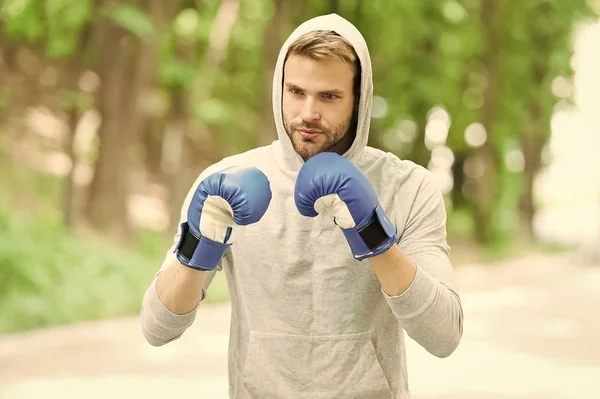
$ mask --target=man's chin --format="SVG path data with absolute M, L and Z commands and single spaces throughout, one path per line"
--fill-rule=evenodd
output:
M 302 143 L 299 145 L 294 145 L 295 151 L 302 157 L 305 162 L 311 157 L 327 150 L 325 146 L 314 143 Z
M 304 138 L 296 131 L 293 135 L 289 136 L 293 146 L 294 150 L 302 157 L 304 161 L 308 160 L 311 157 L 322 152 L 329 151 L 331 147 L 327 141 L 328 140 L 321 140 L 325 137 L 319 137 L 314 140 L 308 140 Z

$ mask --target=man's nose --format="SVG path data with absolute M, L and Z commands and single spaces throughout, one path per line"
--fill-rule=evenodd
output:
M 308 96 L 305 100 L 302 109 L 301 116 L 303 120 L 308 122 L 311 121 L 319 120 L 321 115 L 319 109 L 317 101 L 313 97 Z

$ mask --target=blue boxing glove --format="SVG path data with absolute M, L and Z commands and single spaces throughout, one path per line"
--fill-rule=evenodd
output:
M 269 180 L 260 170 L 254 167 L 235 167 L 228 168 L 210 175 L 200 182 L 190 203 L 187 214 L 187 221 L 181 224 L 182 232 L 181 237 L 175 249 L 176 256 L 180 263 L 194 269 L 208 271 L 215 269 L 225 252 L 232 244 L 234 240 L 234 225 L 248 225 L 258 222 L 264 215 L 270 203 L 272 196 Z
M 324 152 L 311 157 L 302 167 L 297 178 L 294 195 L 296 207 L 302 215 L 312 217 L 316 216 L 328 207 L 332 207 L 334 212 L 334 222 L 342 229 L 353 255 L 356 259 L 361 260 L 383 253 L 394 245 L 397 240 L 397 234 L 394 226 L 379 203 L 377 195 L 364 175 L 353 163 L 338 154 L 330 152 Z

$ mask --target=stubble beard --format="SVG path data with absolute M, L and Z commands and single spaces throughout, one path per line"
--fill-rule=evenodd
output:
M 343 141 L 349 131 L 352 120 L 352 114 L 348 119 L 339 124 L 332 129 L 324 129 L 319 124 L 311 123 L 294 124 L 290 125 L 284 117 L 284 127 L 294 149 L 302 158 L 305 162 L 311 157 L 322 152 L 335 151 L 335 147 Z M 312 129 L 321 131 L 320 139 L 325 138 L 324 142 L 315 143 L 312 140 L 304 139 L 295 129 Z

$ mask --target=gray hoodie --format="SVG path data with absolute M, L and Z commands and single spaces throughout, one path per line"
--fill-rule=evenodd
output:
M 323 398 L 366 399 L 409 398 L 405 357 L 405 333 L 435 356 L 446 357 L 454 351 L 462 336 L 463 314 L 446 241 L 446 212 L 441 192 L 427 170 L 409 161 L 400 160 L 394 155 L 367 146 L 373 90 L 371 62 L 367 46 L 360 32 L 349 22 L 336 14 L 313 18 L 299 26 L 283 45 L 275 69 L 273 91 L 273 107 L 278 139 L 270 145 L 226 158 L 203 171 L 191 188 L 182 208 L 181 221 L 185 220 L 190 199 L 200 181 L 213 172 L 235 164 L 256 166 L 263 171 L 271 182 L 273 198 L 264 217 L 254 225 L 236 227 L 236 240 L 205 284 L 203 298 L 215 272 L 224 272 L 228 282 L 232 306 L 229 353 L 229 393 L 231 398 Z M 333 222 L 330 213 L 315 218 L 301 217 L 295 206 L 293 196 L 295 179 L 303 161 L 293 148 L 284 128 L 281 107 L 283 62 L 289 45 L 302 34 L 313 30 L 333 30 L 344 37 L 354 46 L 362 67 L 361 93 L 356 140 L 344 156 L 353 162 L 368 178 L 399 234 L 398 244 L 417 264 L 417 274 L 409 289 L 399 296 L 387 296 L 367 260 L 361 262 L 354 259 L 342 232 Z M 175 315 L 164 307 L 157 295 L 154 279 L 143 298 L 141 317 L 143 333 L 151 345 L 162 345 L 178 338 L 194 321 L 196 310 L 184 315 Z M 157 275 L 175 259 L 173 250 L 180 237 L 178 231 Z

